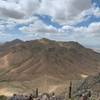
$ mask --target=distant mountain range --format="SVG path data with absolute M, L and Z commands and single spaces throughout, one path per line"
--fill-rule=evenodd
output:
M 28 92 L 28 89 L 31 90 L 37 87 L 42 91 L 47 91 L 51 92 L 56 90 L 57 91 L 62 88 L 65 88 L 65 83 L 66 85 L 69 80 L 82 80 L 87 77 L 95 74 L 100 72 L 100 54 L 96 52 L 95 53 L 92 49 L 86 48 L 80 44 L 76 42 L 71 41 L 69 42 L 63 42 L 50 40 L 43 38 L 43 39 L 27 41 L 25 42 L 17 39 L 13 41 L 5 43 L 6 44 L 0 45 L 0 87 L 2 91 L 7 91 L 12 92 L 8 90 L 24 92 L 26 89 Z

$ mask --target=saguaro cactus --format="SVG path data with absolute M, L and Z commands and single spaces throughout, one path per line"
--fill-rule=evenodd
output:
M 36 97 L 38 97 L 38 88 L 36 88 Z
M 69 92 L 69 99 L 71 99 L 72 95 L 72 82 L 70 80 Z

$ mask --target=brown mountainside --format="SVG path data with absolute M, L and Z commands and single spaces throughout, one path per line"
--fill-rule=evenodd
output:
M 27 82 L 33 81 L 34 86 L 28 86 L 28 88 L 31 87 L 37 87 L 44 86 L 44 87 L 53 85 L 66 83 L 67 80 L 79 80 L 84 78 L 90 75 L 100 72 L 100 54 L 93 51 L 93 50 L 86 48 L 78 43 L 76 42 L 70 41 L 72 42 L 60 42 L 49 40 L 44 38 L 44 39 L 28 41 L 24 42 L 23 41 L 15 42 L 9 42 L 9 46 L 6 44 L 5 44 L 1 47 L 0 48 L 0 78 L 1 82 L 24 82 L 28 81 Z

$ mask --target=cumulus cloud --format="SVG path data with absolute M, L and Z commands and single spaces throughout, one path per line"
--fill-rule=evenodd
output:
M 12 9 L 2 8 L 0 8 L 0 15 L 4 15 L 2 16 L 7 17 L 18 19 L 22 19 L 24 17 L 24 13 L 22 13 Z
M 83 20 L 85 15 L 90 12 L 88 12 L 88 11 L 90 8 L 92 12 L 90 13 L 95 13 L 93 14 L 98 16 L 100 15 L 99 11 L 100 13 L 100 8 L 93 7 L 95 8 L 91 9 L 92 7 L 91 0 L 41 0 L 41 3 L 40 0 L 0 0 L 0 16 L 13 18 L 18 19 L 23 19 L 36 14 L 44 15 L 48 15 L 52 17 L 52 20 L 59 23 L 60 24 L 67 24 L 71 23 L 71 24 L 78 21 Z
M 7 1 L 0 0 L 0 13 L 1 15 L 9 17 L 14 18 L 20 19 L 24 17 L 36 14 L 48 15 L 52 17 L 54 21 L 58 21 L 56 22 L 63 24 L 70 22 L 69 21 L 75 20 L 81 17 L 84 17 L 82 13 L 91 7 L 91 0 L 83 0 L 85 1 L 81 0 L 41 0 L 41 3 L 40 0 L 5 0 Z
M 16 25 L 23 24 L 19 29 L 21 32 L 28 33 L 65 33 L 75 34 L 81 36 L 79 35 L 94 36 L 98 36 L 100 32 L 99 26 L 100 28 L 100 23 L 92 23 L 87 27 L 74 27 L 73 24 L 75 24 L 80 21 L 84 20 L 86 17 L 86 15 L 92 15 L 92 14 L 96 16 L 100 17 L 100 8 L 96 7 L 95 7 L 91 4 L 91 0 L 40 0 L 42 1 L 38 0 L 0 0 L 0 19 L 1 17 L 3 18 L 1 22 L 1 19 L 0 22 L 4 28 L 12 28 L 16 26 Z M 52 18 L 52 22 L 56 22 L 61 25 L 62 25 L 62 28 L 55 28 L 52 24 L 50 25 L 46 25 L 46 24 L 34 15 L 38 15 L 37 14 L 41 16 L 44 15 L 50 16 Z M 3 29 L 2 27 L 1 29 Z
M 67 26 L 63 26 L 61 30 L 62 32 L 66 32 L 73 33 L 73 35 L 76 34 L 78 36 L 84 35 L 86 37 L 96 37 L 100 36 L 100 22 L 95 22 L 91 23 L 87 28 L 86 26 L 82 27 L 84 26 L 80 27 Z
M 37 33 L 57 33 L 58 31 L 56 28 L 51 25 L 49 25 L 49 26 L 43 23 L 43 22 L 43 21 L 39 20 L 35 21 L 32 25 L 31 23 L 29 26 L 24 26 L 18 29 L 21 31 L 25 33 L 34 33 L 32 34 Z
M 4 17 L 18 18 L 22 18 L 24 16 L 22 12 L 20 11 L 22 10 L 18 11 L 19 6 L 15 3 L 13 2 L 8 1 L 10 2 L 6 1 L 2 1 L 2 0 L 0 2 L 0 15 Z
M 17 24 L 29 25 L 30 24 L 35 22 L 35 20 L 36 22 L 38 18 L 34 16 L 29 16 L 31 17 L 20 19 L 8 19 L 12 22 L 15 22 Z
M 42 0 L 42 2 L 40 8 L 40 13 L 45 14 L 52 16 L 55 21 L 62 23 L 68 23 L 70 21 L 77 19 L 77 17 L 79 17 L 82 12 L 90 8 L 91 6 L 91 0 L 83 0 L 85 1 L 81 0 Z
M 37 0 L 5 0 L 7 1 L 0 0 L 0 15 L 7 17 L 15 18 L 20 19 L 24 17 L 29 16 L 36 12 L 39 7 L 39 0 L 35 1 Z
M 100 17 L 100 8 L 98 7 L 94 8 L 92 8 L 92 13 L 93 11 L 94 16 L 99 17 Z

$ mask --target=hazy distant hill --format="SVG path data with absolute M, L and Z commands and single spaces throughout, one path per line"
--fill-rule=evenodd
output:
M 54 41 L 43 38 L 43 39 L 24 42 L 20 40 L 16 40 L 3 44 L 5 45 L 0 46 L 0 52 L 1 50 L 0 57 L 0 76 L 1 84 L 3 84 L 2 89 L 6 87 L 6 84 L 8 84 L 7 86 L 10 88 L 14 88 L 16 87 L 23 90 L 28 88 L 31 89 L 37 87 L 41 88 L 41 89 L 49 91 L 49 88 L 51 92 L 52 91 L 56 89 L 60 88 L 65 84 L 67 83 L 67 80 L 79 80 L 85 78 L 90 75 L 100 72 L 100 54 L 93 51 L 93 50 L 86 48 L 80 44 L 76 42 L 70 41 L 71 42 L 66 42 Z M 4 81 L 5 85 L 3 83 Z M 9 81 L 9 85 L 8 83 Z

